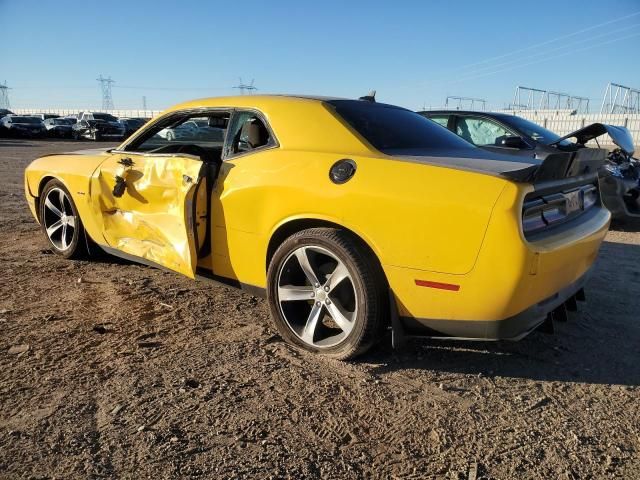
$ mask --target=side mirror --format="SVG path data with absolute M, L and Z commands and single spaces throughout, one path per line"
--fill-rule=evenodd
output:
M 497 144 L 502 147 L 520 149 L 528 148 L 528 144 L 519 136 L 504 136 L 499 138 Z

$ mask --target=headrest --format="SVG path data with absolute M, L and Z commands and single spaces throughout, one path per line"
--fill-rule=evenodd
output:
M 244 141 L 246 141 L 250 148 L 257 148 L 265 145 L 268 143 L 269 135 L 268 131 L 261 121 L 258 119 L 252 119 L 252 120 L 245 122 L 242 129 L 240 138 Z

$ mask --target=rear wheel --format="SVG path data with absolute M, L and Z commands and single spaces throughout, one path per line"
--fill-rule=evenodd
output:
M 341 359 L 353 358 L 369 349 L 381 336 L 387 300 L 384 279 L 377 261 L 360 240 L 343 230 L 327 228 L 315 228 L 302 231 L 291 236 L 277 249 L 270 263 L 268 274 L 268 296 L 272 317 L 278 330 L 285 340 L 304 349 Z
M 51 180 L 45 186 L 41 196 L 39 217 L 41 225 L 49 244 L 54 252 L 66 258 L 80 258 L 88 254 L 84 228 L 81 221 L 74 203 L 68 191 L 59 180 Z

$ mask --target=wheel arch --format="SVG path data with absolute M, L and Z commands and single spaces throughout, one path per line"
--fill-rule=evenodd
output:
M 45 186 L 52 180 L 56 180 L 60 182 L 70 191 L 69 188 L 64 181 L 60 178 L 56 176 L 52 175 L 44 175 L 39 181 L 36 195 L 35 199 L 35 203 L 36 213 L 38 218 L 38 222 L 41 222 L 40 215 L 40 200 Z
M 334 228 L 344 230 L 354 237 L 369 253 L 375 260 L 385 283 L 388 287 L 388 282 L 384 270 L 380 256 L 369 240 L 368 242 L 362 235 L 350 228 L 328 219 L 307 217 L 289 219 L 278 225 L 272 233 L 267 246 L 265 262 L 265 271 L 268 270 L 270 262 L 278 247 L 290 236 L 300 231 L 312 228 Z

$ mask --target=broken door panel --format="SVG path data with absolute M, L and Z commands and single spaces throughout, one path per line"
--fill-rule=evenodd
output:
M 96 215 L 101 221 L 104 240 L 108 246 L 127 254 L 132 255 L 194 278 L 197 256 L 193 228 L 195 224 L 193 203 L 195 190 L 200 177 L 202 162 L 199 158 L 188 155 L 154 155 L 114 154 L 101 165 L 92 179 L 92 202 Z

